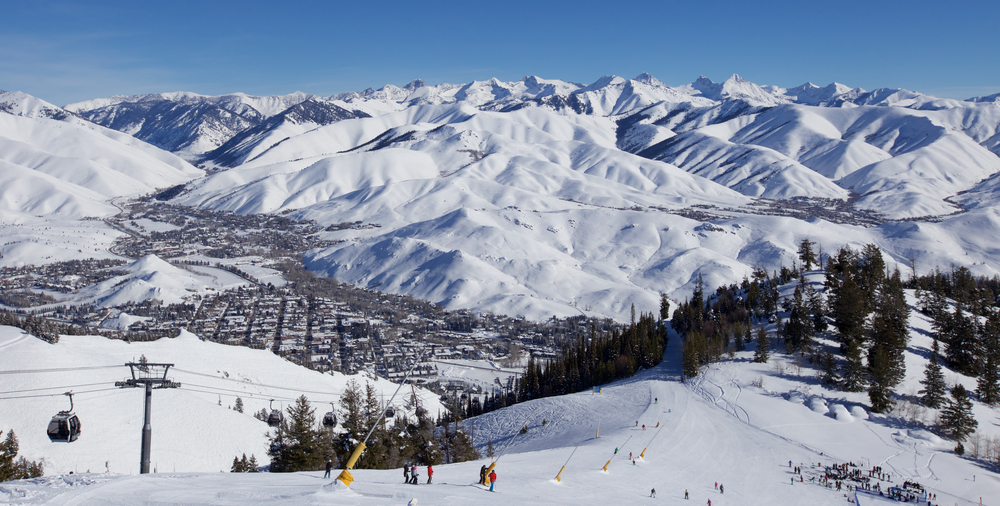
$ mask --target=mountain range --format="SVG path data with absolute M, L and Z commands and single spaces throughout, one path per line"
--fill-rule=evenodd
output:
M 844 245 L 878 244 L 895 268 L 924 270 L 964 265 L 980 275 L 997 275 L 1000 255 L 987 238 L 999 236 L 1000 104 L 996 96 L 958 101 L 900 89 L 861 90 L 836 83 L 788 88 L 758 85 L 735 75 L 720 84 L 704 77 L 674 88 L 645 73 L 631 80 L 607 75 L 589 85 L 530 77 L 509 83 L 494 79 L 460 85 L 413 83 L 323 97 L 301 93 L 269 97 L 170 93 L 89 100 L 59 108 L 22 94 L 0 94 L 0 109 L 9 114 L 0 141 L 9 143 L 26 132 L 72 130 L 74 136 L 113 138 L 137 161 L 129 165 L 155 181 L 101 185 L 97 176 L 84 178 L 64 167 L 109 160 L 85 141 L 72 164 L 55 147 L 35 148 L 41 161 L 21 167 L 64 166 L 62 179 L 29 184 L 21 175 L 18 193 L 44 196 L 5 202 L 6 209 L 31 215 L 57 211 L 51 187 L 71 183 L 84 189 L 62 190 L 76 215 L 111 213 L 107 199 L 183 184 L 172 196 L 171 203 L 239 213 L 286 213 L 324 225 L 360 221 L 373 226 L 325 231 L 334 246 L 309 252 L 304 259 L 310 269 L 351 283 L 425 298 L 452 308 L 470 308 L 538 318 L 584 312 L 624 318 L 632 304 L 645 311 L 657 307 L 659 292 L 682 300 L 701 277 L 708 286 L 737 282 L 758 266 L 773 269 L 794 263 L 799 242 L 808 238 L 828 253 Z M 174 168 L 167 178 L 162 163 Z

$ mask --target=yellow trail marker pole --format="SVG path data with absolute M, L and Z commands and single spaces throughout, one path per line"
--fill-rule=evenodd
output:
M 359 459 L 366 446 L 368 440 L 385 417 L 388 407 L 392 402 L 413 371 L 423 358 L 423 354 L 421 354 L 411 367 L 400 383 L 390 400 L 388 404 L 384 407 L 379 419 L 375 422 L 363 440 L 355 449 L 345 466 L 345 469 L 338 475 L 337 480 L 341 481 L 344 485 L 349 487 L 354 480 L 349 470 L 353 468 L 356 463 Z
M 600 423 L 598 423 L 598 427 L 597 429 L 596 436 L 594 437 L 599 438 L 599 431 Z

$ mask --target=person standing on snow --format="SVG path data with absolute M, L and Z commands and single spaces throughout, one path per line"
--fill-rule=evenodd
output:
M 719 484 L 721 485 L 719 485 L 720 494 L 723 494 L 724 492 L 724 485 Z
M 497 476 L 495 470 L 490 472 L 489 476 L 490 482 L 490 491 L 494 493 L 494 485 L 497 478 Z
M 650 497 L 655 498 L 656 494 L 655 488 L 654 487 L 651 491 L 651 493 Z
M 487 468 L 484 464 L 481 468 L 480 474 L 480 478 L 479 483 L 485 485 L 486 477 L 486 472 Z
M 427 485 L 432 484 L 433 467 L 430 465 L 427 466 L 427 472 L 428 476 Z
M 405 464 L 404 465 L 404 483 L 408 484 L 409 482 L 410 484 L 410 469 L 409 465 Z
M 411 479 L 410 484 L 418 484 L 418 470 L 416 465 L 414 465 L 411 470 Z
M 327 459 L 325 466 L 325 471 L 324 478 L 330 478 L 332 467 L 333 467 L 331 459 Z

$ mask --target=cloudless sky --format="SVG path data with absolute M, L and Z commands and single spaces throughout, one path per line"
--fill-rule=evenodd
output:
M 110 95 L 186 91 L 215 95 L 239 91 L 257 95 L 285 94 L 297 91 L 325 95 L 423 79 L 429 84 L 462 83 L 495 77 L 508 82 L 529 75 L 589 84 L 607 73 L 630 78 L 644 71 L 675 87 L 705 75 L 719 83 L 735 73 L 756 83 L 792 87 L 808 81 L 822 85 L 835 81 L 859 88 L 905 88 L 942 97 L 961 99 L 1000 92 L 1000 1 L 810 1 L 648 0 L 504 1 L 397 0 L 356 1 L 211 1 L 6 0 L 0 4 L 0 89 L 22 91 L 59 105 Z

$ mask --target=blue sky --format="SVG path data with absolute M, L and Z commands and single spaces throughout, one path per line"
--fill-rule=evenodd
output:
M 259 95 L 305 92 L 324 95 L 422 79 L 431 84 L 489 79 L 516 80 L 526 75 L 589 83 L 608 73 L 631 78 L 645 70 L 670 85 L 683 85 L 703 74 L 718 82 L 736 73 L 756 83 L 792 87 L 808 81 L 823 85 L 834 81 L 865 88 L 900 87 L 948 98 L 963 98 L 1000 92 L 1000 1 L 905 2 L 852 1 L 830 2 L 788 1 L 543 1 L 465 2 L 451 1 L 240 1 L 43 1 L 9 0 L 0 5 L 4 19 L 0 33 L 0 89 L 23 91 L 60 105 L 96 97 L 181 90 L 213 95 L 239 91 Z

